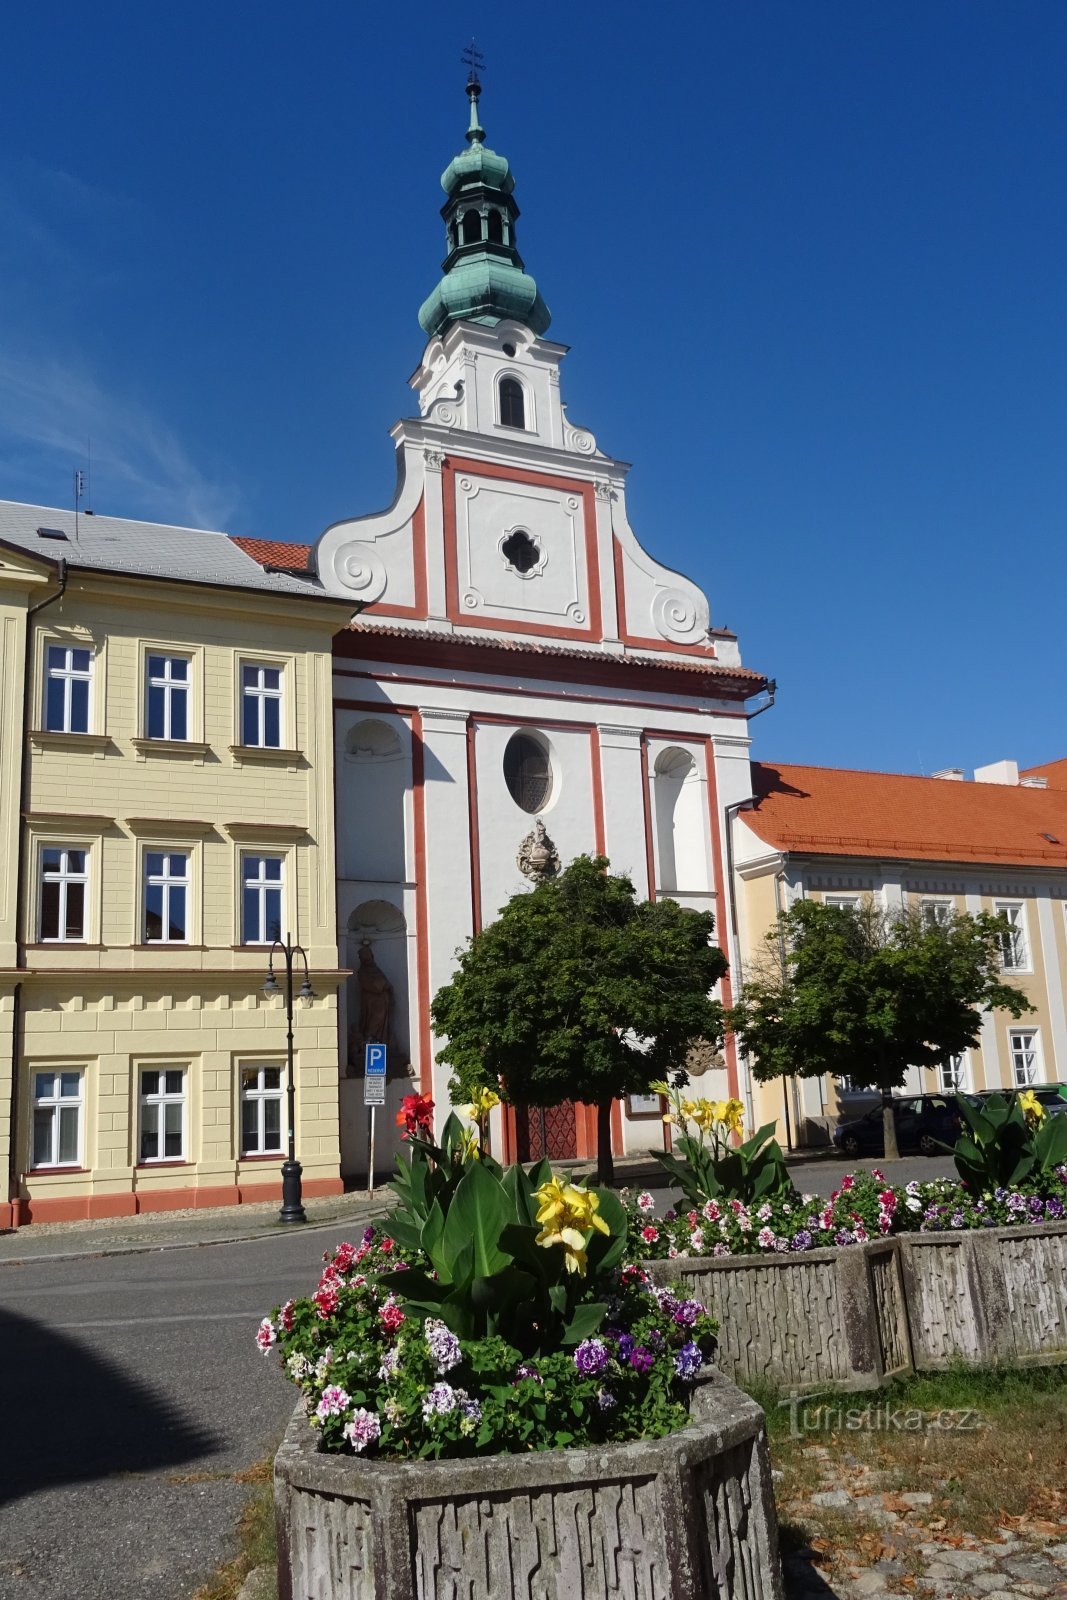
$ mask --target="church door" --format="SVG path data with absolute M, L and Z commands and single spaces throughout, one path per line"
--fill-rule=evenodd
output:
M 516 1156 L 521 1163 L 544 1159 L 553 1160 L 573 1158 L 577 1156 L 577 1135 L 575 1103 L 569 1100 L 555 1106 L 543 1107 L 537 1106 L 517 1107 L 515 1112 Z

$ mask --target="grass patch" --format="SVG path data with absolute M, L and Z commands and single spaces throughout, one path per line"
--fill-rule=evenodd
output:
M 869 1542 L 897 1546 L 896 1555 L 906 1557 L 909 1545 L 933 1538 L 951 1544 L 969 1535 L 991 1539 L 1002 1526 L 1067 1535 L 1067 1434 L 1067 1366 L 978 1370 L 964 1367 L 897 1380 L 874 1392 L 795 1396 L 761 1380 L 743 1385 L 766 1411 L 776 1495 L 789 1549 L 806 1542 L 831 1568 Z M 813 1493 L 847 1489 L 854 1503 L 843 1510 L 811 1505 Z M 901 1495 L 931 1495 L 930 1505 L 912 1506 Z
M 196 1590 L 191 1600 L 234 1600 L 249 1573 L 258 1566 L 276 1564 L 277 1550 L 273 1492 L 272 1462 L 268 1459 L 232 1476 L 238 1481 L 253 1484 L 253 1492 L 242 1513 L 237 1528 L 239 1554 L 224 1565 L 209 1582 Z

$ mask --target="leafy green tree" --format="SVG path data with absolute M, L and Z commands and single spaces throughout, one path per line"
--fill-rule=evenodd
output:
M 625 1094 L 647 1092 L 652 1081 L 683 1069 L 689 1046 L 700 1037 L 717 1043 L 722 1033 L 722 1008 L 709 993 L 728 968 L 723 952 L 711 942 L 715 925 L 711 913 L 686 910 L 671 900 L 638 901 L 630 879 L 609 873 L 606 858 L 579 856 L 558 876 L 510 898 L 497 920 L 475 935 L 460 955 L 456 976 L 434 997 L 431 1012 L 436 1031 L 448 1040 L 437 1059 L 454 1067 L 452 1090 L 455 1101 L 473 1100 L 480 1087 L 498 1088 L 504 1099 L 516 1105 L 553 1105 L 570 1098 L 596 1104 L 598 1111 L 598 1180 L 613 1182 L 610 1136 L 611 1102 Z
M 891 1090 L 903 1085 L 908 1066 L 939 1066 L 979 1042 L 983 1010 L 1005 1009 L 1015 1018 L 1032 1009 L 1024 993 L 1001 980 L 1005 920 L 987 913 L 953 916 L 943 923 L 930 922 L 916 907 L 887 912 L 869 901 L 852 911 L 804 899 L 782 914 L 768 937 L 768 955 L 744 987 L 727 1020 L 755 1061 L 754 1074 L 761 1082 L 785 1075 L 813 1077 L 829 1074 L 882 1090 L 886 1157 L 898 1156 Z

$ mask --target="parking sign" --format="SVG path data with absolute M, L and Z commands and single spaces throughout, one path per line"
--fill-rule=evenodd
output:
M 364 1104 L 368 1106 L 384 1106 L 386 1097 L 387 1048 L 384 1043 L 368 1042 L 365 1047 Z

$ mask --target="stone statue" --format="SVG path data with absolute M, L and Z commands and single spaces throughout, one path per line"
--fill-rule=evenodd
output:
M 359 947 L 356 981 L 359 997 L 359 1018 L 349 1028 L 349 1061 L 351 1067 L 362 1070 L 365 1045 L 369 1042 L 390 1043 L 390 1030 L 393 996 L 392 985 L 375 960 L 371 943 L 365 939 Z

